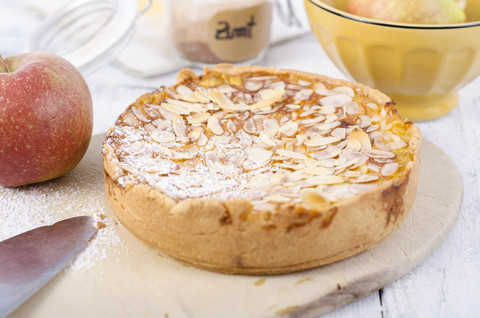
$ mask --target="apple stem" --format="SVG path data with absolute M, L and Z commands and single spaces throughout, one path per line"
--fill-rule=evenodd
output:
M 0 54 L 0 72 L 5 72 L 9 73 L 10 72 L 2 56 Z

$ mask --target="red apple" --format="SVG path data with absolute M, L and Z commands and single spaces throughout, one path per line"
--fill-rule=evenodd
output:
M 64 175 L 78 164 L 86 152 L 92 135 L 93 125 L 93 111 L 91 94 L 87 85 L 81 74 L 71 63 L 56 55 L 48 53 L 31 52 L 5 58 L 4 61 L 0 56 L 0 185 L 9 186 L 19 186 L 49 180 Z

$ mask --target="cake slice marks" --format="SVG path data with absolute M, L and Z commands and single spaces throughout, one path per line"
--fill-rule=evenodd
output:
M 280 205 L 303 205 L 311 211 L 377 188 L 382 183 L 399 181 L 404 177 L 405 167 L 412 159 L 412 138 L 416 138 L 412 123 L 401 120 L 391 102 L 385 105 L 373 102 L 363 90 L 346 82 L 341 85 L 327 80 L 319 80 L 299 73 L 254 71 L 228 74 L 210 71 L 199 77 L 189 70 L 184 70 L 180 75 L 178 84 L 170 88 L 165 87 L 141 97 L 120 116 L 105 142 L 115 150 L 115 160 L 121 170 L 116 181 L 121 185 L 144 183 L 178 201 L 189 199 L 249 199 L 252 203 L 254 211 L 274 211 Z

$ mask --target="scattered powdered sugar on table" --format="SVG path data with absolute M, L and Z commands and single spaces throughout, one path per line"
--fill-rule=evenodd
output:
M 114 222 L 106 213 L 105 208 L 106 203 L 103 190 L 103 176 L 102 171 L 90 166 L 81 165 L 65 176 L 51 181 L 16 188 L 0 187 L 0 241 L 35 228 L 52 224 L 71 217 L 83 215 L 92 215 L 96 221 L 107 225 L 98 229 L 96 234 L 91 240 L 86 247 L 66 269 L 84 270 L 93 266 L 95 262 L 108 256 L 124 244 L 121 238 L 117 235 Z

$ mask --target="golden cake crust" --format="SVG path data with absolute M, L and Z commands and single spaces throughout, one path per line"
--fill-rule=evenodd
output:
M 394 231 L 400 225 L 412 206 L 415 198 L 419 165 L 420 133 L 417 127 L 411 123 L 401 121 L 387 96 L 363 85 L 304 72 L 255 66 L 234 67 L 225 63 L 205 70 L 201 77 L 189 70 L 180 71 L 176 86 L 209 78 L 217 79 L 221 82 L 226 78 L 242 78 L 245 74 L 274 75 L 286 80 L 297 78 L 314 83 L 322 83 L 327 87 L 351 87 L 362 107 L 367 103 L 377 104 L 388 119 L 404 129 L 405 134 L 401 136 L 406 144 L 403 150 L 407 155 L 394 176 L 373 182 L 376 187 L 337 201 L 323 200 L 322 196 L 305 192 L 305 201 L 287 202 L 274 202 L 272 210 L 257 209 L 252 199 L 239 197 L 225 198 L 215 196 L 207 197 L 177 198 L 139 178 L 130 177 L 128 182 L 118 182 L 122 177 L 131 172 L 121 164 L 118 146 L 119 138 L 115 139 L 115 128 L 123 125 L 122 119 L 110 130 L 104 145 L 105 188 L 108 199 L 119 220 L 134 234 L 149 245 L 156 248 L 177 259 L 207 269 L 229 273 L 264 274 L 276 274 L 306 269 L 340 260 L 373 247 Z M 133 105 L 139 106 L 145 103 L 160 103 L 154 92 L 141 97 Z M 318 204 L 305 204 L 312 201 L 318 200 Z M 144 118 L 143 125 L 149 120 Z

